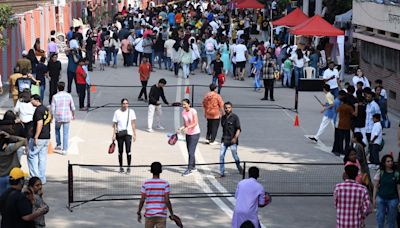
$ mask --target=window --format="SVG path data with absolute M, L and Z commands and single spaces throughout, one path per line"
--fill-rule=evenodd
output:
M 385 47 L 374 44 L 371 43 L 372 47 L 373 46 L 372 50 L 373 49 L 372 53 L 370 53 L 370 59 L 373 59 L 374 64 L 379 67 L 383 67 L 384 63 L 384 59 Z
M 370 62 L 369 55 L 369 43 L 364 41 L 361 41 L 361 57 L 364 61 L 368 63 Z
M 386 69 L 393 72 L 398 72 L 399 68 L 399 57 L 400 59 L 399 51 L 391 48 L 385 48 L 384 58 L 385 62 L 384 64 Z

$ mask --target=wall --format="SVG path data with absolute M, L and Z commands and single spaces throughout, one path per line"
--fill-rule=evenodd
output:
M 400 6 L 391 5 L 379 4 L 372 2 L 362 2 L 359 0 L 353 0 L 353 18 L 352 20 L 353 24 L 361 25 L 389 32 L 395 33 L 399 33 L 400 29 Z

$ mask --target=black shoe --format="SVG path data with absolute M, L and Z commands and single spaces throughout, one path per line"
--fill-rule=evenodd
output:
M 131 173 L 131 169 L 128 167 L 126 171 L 126 174 L 130 174 Z
M 318 141 L 319 140 L 314 137 L 308 137 L 309 139 L 313 141 L 318 142 Z
M 274 101 L 276 100 L 272 98 L 269 100 Z
M 120 167 L 119 173 L 124 173 L 124 168 Z
M 334 152 L 332 150 L 332 152 L 334 155 L 339 157 L 340 155 L 340 153 Z
M 259 100 L 268 100 L 268 98 L 262 98 Z

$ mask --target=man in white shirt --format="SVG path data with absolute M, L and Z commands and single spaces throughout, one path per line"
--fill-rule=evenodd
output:
M 135 50 L 134 53 L 133 61 L 136 67 L 138 65 L 137 61 L 139 57 L 139 66 L 140 64 L 142 59 L 143 53 L 143 45 L 142 47 L 143 37 L 141 33 L 135 40 L 133 45 Z
M 236 64 L 238 75 L 235 75 L 234 79 L 244 81 L 244 76 L 247 58 L 247 48 L 243 43 L 244 40 L 239 40 L 239 44 L 237 45 L 236 46 L 234 50 L 234 56 L 236 60 Z
M 118 152 L 119 152 L 118 156 L 120 169 L 119 172 L 122 173 L 124 172 L 124 168 L 122 167 L 123 163 L 123 147 L 125 143 L 125 145 L 127 156 L 127 161 L 128 167 L 125 173 L 129 174 L 131 170 L 130 171 L 131 161 L 131 145 L 132 141 L 135 142 L 136 138 L 136 117 L 135 113 L 133 109 L 129 109 L 129 104 L 128 99 L 124 98 L 121 101 L 121 108 L 114 112 L 113 123 L 113 132 L 112 137 L 113 143 L 116 139 L 118 143 Z
M 335 99 L 337 97 L 339 92 L 340 82 L 338 70 L 334 68 L 335 66 L 335 64 L 332 60 L 330 63 L 329 61 L 328 69 L 325 70 L 323 76 L 324 82 L 329 85 L 330 85 L 330 87 L 332 95 L 334 95 Z
M 176 42 L 175 40 L 170 37 L 165 41 L 164 46 L 166 53 L 166 57 L 167 67 L 171 72 L 173 68 L 172 62 L 172 59 L 173 47 Z
M 365 98 L 367 102 L 366 111 L 365 129 L 366 131 L 367 140 L 370 141 L 371 137 L 371 134 L 374 123 L 373 119 L 373 115 L 377 114 L 381 114 L 381 112 L 379 106 L 374 100 L 374 93 L 371 91 L 366 91 L 365 94 Z

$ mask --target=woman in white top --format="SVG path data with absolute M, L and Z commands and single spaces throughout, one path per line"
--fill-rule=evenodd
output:
M 294 66 L 295 84 L 296 88 L 298 86 L 299 80 L 300 78 L 304 78 L 303 68 L 304 68 L 305 63 L 309 61 L 309 59 L 308 57 L 304 55 L 302 50 L 298 48 L 295 52 L 290 58 L 292 61 Z
M 26 136 L 29 137 L 31 136 L 33 125 L 33 116 L 36 108 L 32 105 L 31 100 L 30 91 L 31 90 L 27 89 L 21 93 L 20 97 L 17 102 L 15 108 L 14 106 L 14 111 L 17 115 L 23 124 L 24 126 L 24 131 Z
M 192 51 L 192 60 L 193 62 L 190 66 L 190 71 L 193 76 L 194 74 L 193 70 L 197 69 L 198 63 L 200 59 L 200 54 L 198 46 L 194 37 L 193 37 L 189 39 L 189 41 Z
M 113 67 L 116 68 L 117 66 L 117 57 L 120 46 L 121 46 L 119 41 L 118 36 L 115 32 L 110 40 L 109 46 L 110 52 L 111 53 L 113 54 Z
M 364 75 L 361 69 L 362 68 L 357 68 L 356 74 L 353 76 L 352 81 L 354 87 L 356 87 L 358 82 L 360 81 L 363 82 L 363 89 L 367 87 L 370 87 L 370 85 L 369 81 Z

